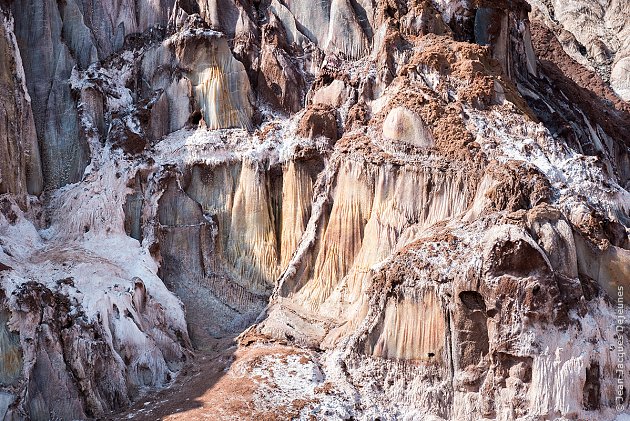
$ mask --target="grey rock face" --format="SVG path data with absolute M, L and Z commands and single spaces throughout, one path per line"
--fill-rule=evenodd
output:
M 78 61 L 82 68 L 99 59 L 104 59 L 122 48 L 127 35 L 144 32 L 148 29 L 155 26 L 166 26 L 169 19 L 169 13 L 173 8 L 176 0 L 143 0 L 139 1 L 121 0 L 100 1 L 90 0 L 70 0 L 61 6 L 64 29 L 72 34 L 70 50 L 75 51 L 81 57 Z M 84 48 L 71 48 L 76 45 Z
M 40 1 L 21 0 L 13 2 L 12 12 L 15 19 L 15 33 L 22 52 L 27 85 L 32 98 L 35 125 L 39 141 L 44 171 L 44 183 L 47 187 L 54 188 L 79 181 L 90 159 L 90 151 L 77 114 L 77 99 L 73 96 L 68 82 L 74 65 L 84 70 L 92 63 L 105 58 L 122 48 L 127 35 L 144 31 L 156 25 L 166 26 L 174 0 L 150 0 L 134 2 L 124 0 L 103 2 L 90 0 L 59 2 L 50 0 Z
M 69 81 L 72 68 L 76 63 L 65 43 L 62 41 L 63 21 L 56 1 L 47 0 L 43 1 L 19 1 L 13 3 L 13 14 L 15 18 L 15 33 L 22 56 L 27 85 L 32 101 L 33 114 L 41 153 L 45 186 L 55 188 L 80 180 L 89 160 L 88 146 L 80 129 L 76 103 L 70 90 Z
M 5 308 L 0 311 L 0 341 L 2 351 L 0 357 L 0 385 L 5 386 L 9 386 L 15 382 L 20 376 L 23 363 L 21 347 L 19 341 L 19 335 L 9 329 L 7 325 L 10 314 Z
M 493 53 L 493 57 L 500 62 L 506 75 L 513 77 L 517 73 L 537 75 L 536 58 L 533 50 L 530 31 L 528 25 L 519 23 L 527 20 L 528 7 L 520 4 L 521 7 L 513 7 L 510 3 L 509 7 L 483 7 L 476 10 L 475 17 L 474 31 L 475 41 L 482 45 L 489 45 Z M 514 32 L 518 32 L 517 36 Z
M 3 22 L 2 31 L 0 35 L 0 54 L 3 58 L 0 67 L 0 101 L 2 105 L 0 109 L 0 171 L 0 193 L 11 193 L 22 195 L 27 193 L 37 195 L 42 192 L 42 174 L 40 158 L 31 105 L 30 97 L 26 88 L 22 67 L 21 56 L 17 46 L 13 32 L 13 22 L 11 17 L 6 15 L 4 10 L 0 10 Z
M 167 286 L 171 287 L 187 304 L 191 334 L 198 345 L 203 345 L 208 336 L 220 337 L 240 331 L 250 324 L 264 308 L 279 269 L 285 265 L 294 251 L 309 215 L 308 199 L 314 177 L 303 163 L 292 162 L 283 168 L 264 169 L 260 163 L 244 161 L 239 163 L 214 166 L 196 165 L 189 169 L 189 174 L 178 181 L 174 178 L 167 182 L 167 186 L 159 201 L 158 209 L 160 254 L 163 260 L 161 274 Z
M 523 419 L 614 419 L 615 412 L 614 354 L 602 352 L 630 336 L 610 328 L 619 286 L 630 290 L 628 147 L 622 125 L 625 109 L 568 79 L 559 66 L 580 64 L 559 61 L 557 23 L 539 27 L 524 1 L 299 0 L 73 0 L 15 1 L 17 51 L 9 24 L 0 38 L 0 51 L 11 58 L 0 63 L 0 153 L 11 158 L 0 163 L 0 416 L 8 419 L 167 418 L 175 409 L 189 418 L 228 419 L 245 414 L 253 418 L 496 420 Z M 206 357 L 226 342 L 237 343 L 218 358 L 190 360 L 192 351 Z M 38 178 L 37 137 L 43 158 L 44 181 Z M 119 413 L 146 393 L 150 404 L 136 403 L 132 413 Z M 612 72 L 618 87 L 626 76 L 623 66 Z M 173 384 L 158 402 L 149 393 Z M 51 193 L 24 199 L 25 193 L 40 193 L 44 182 Z
M 341 54 L 351 59 L 358 59 L 367 53 L 370 46 L 372 32 L 371 23 L 368 17 L 372 7 L 372 1 L 328 0 L 311 3 L 292 0 L 285 3 L 293 15 L 297 29 L 310 40 L 326 51 Z M 291 18 L 285 14 L 278 15 L 285 23 L 288 32 L 293 32 Z
M 219 213 L 210 218 L 203 215 L 202 206 L 177 187 L 176 181 L 172 179 L 162 197 L 159 206 L 160 232 L 159 230 L 160 250 L 163 261 L 161 274 L 167 286 L 187 303 L 188 327 L 194 344 L 201 347 L 209 343 L 208 338 L 218 338 L 238 332 L 248 326 L 264 307 L 267 295 L 258 292 L 255 284 L 248 285 L 246 279 L 238 277 L 226 256 L 224 240 L 220 236 L 225 228 L 219 229 L 219 220 L 225 221 L 226 215 Z M 189 192 L 195 191 L 205 191 L 220 200 L 220 186 L 212 185 L 207 187 L 195 186 L 200 171 L 207 172 L 207 169 L 195 167 Z M 218 202 L 218 206 L 229 206 Z

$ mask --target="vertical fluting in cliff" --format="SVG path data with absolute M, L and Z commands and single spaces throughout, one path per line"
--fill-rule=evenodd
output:
M 208 130 L 231 128 L 252 129 L 253 97 L 247 73 L 242 63 L 234 58 L 226 37 L 222 33 L 207 29 L 192 28 L 187 26 L 181 33 L 176 34 L 150 49 L 144 55 L 142 61 L 142 72 L 152 91 L 158 94 L 151 110 L 150 131 L 159 137 L 185 126 L 192 113 L 200 113 L 194 124 L 201 122 Z M 171 69 L 179 69 L 174 74 Z
M 264 294 L 268 292 L 275 279 L 278 268 L 279 239 L 276 234 L 276 218 L 272 206 L 277 197 L 273 197 L 272 181 L 267 171 L 258 162 L 244 161 L 236 164 L 219 165 L 213 168 L 193 167 L 191 179 L 186 188 L 186 193 L 199 204 L 205 215 L 216 222 L 216 258 L 223 262 L 223 269 L 231 273 L 233 281 L 253 292 Z
M 186 40 L 181 50 L 180 60 L 185 65 L 189 65 L 189 76 L 192 82 L 194 95 L 197 104 L 200 109 L 207 127 L 212 130 L 222 128 L 243 128 L 252 129 L 251 117 L 253 112 L 251 103 L 249 81 L 243 65 L 233 57 L 226 40 L 222 37 L 217 38 L 211 37 L 209 41 L 200 45 L 196 42 L 193 47 L 186 47 Z
M 7 323 L 9 322 L 10 314 L 5 308 L 0 308 L 0 342 L 1 346 L 0 357 L 0 386 L 9 386 L 15 383 L 19 379 L 22 369 L 23 361 L 22 350 L 19 341 L 19 334 L 13 332 L 8 328 Z
M 370 49 L 372 31 L 368 14 L 373 10 L 366 11 L 363 4 L 368 2 L 354 2 L 347 0 L 326 0 L 308 4 L 298 1 L 292 0 L 286 2 L 286 8 L 277 2 L 272 4 L 273 9 L 277 16 L 282 22 L 292 41 L 299 43 L 304 42 L 304 36 L 324 51 L 335 54 L 339 54 L 350 59 L 357 59 L 366 55 Z
M 333 204 L 325 231 L 322 237 L 322 243 L 316 255 L 312 279 L 300 292 L 307 302 L 316 306 L 325 301 L 335 288 L 338 282 L 344 278 L 352 266 L 363 242 L 365 224 L 371 211 L 374 191 L 371 178 L 365 175 L 360 164 L 349 162 L 340 168 L 336 180 Z
M 201 346 L 205 344 L 210 335 L 224 335 L 239 326 L 237 309 L 243 310 L 243 304 L 252 304 L 248 298 L 251 294 L 244 296 L 238 294 L 238 289 L 230 288 L 232 281 L 222 278 L 215 251 L 216 228 L 211 221 L 205 219 L 201 206 L 180 189 L 175 178 L 169 181 L 166 189 L 159 200 L 158 215 L 159 226 L 157 236 L 160 246 L 161 263 L 160 275 L 169 289 L 182 299 L 186 306 L 188 327 L 194 344 Z
M 169 21 L 169 14 L 173 9 L 176 0 L 141 0 L 137 1 L 121 0 L 102 1 L 88 0 L 69 0 L 58 4 L 60 16 L 63 22 L 63 30 L 64 40 L 78 63 L 79 67 L 85 69 L 89 64 L 104 59 L 123 48 L 127 35 L 142 33 L 153 27 L 165 27 Z
M 204 340 L 212 336 L 220 336 L 240 331 L 256 317 L 263 308 L 280 272 L 289 262 L 300 240 L 310 215 L 314 179 L 319 168 L 318 164 L 307 160 L 291 161 L 268 168 L 266 162 L 244 159 L 237 162 L 225 162 L 212 165 L 195 163 L 183 175 L 164 180 L 166 187 L 158 203 L 158 237 L 162 261 L 161 273 L 166 283 L 186 304 L 193 339 L 198 346 L 205 346 Z M 128 206 L 130 212 L 137 211 Z
M 144 390 L 169 384 L 187 359 L 191 345 L 210 348 L 243 332 L 232 364 L 203 398 L 225 394 L 225 384 L 236 377 L 252 397 L 242 406 L 261 419 L 278 410 L 284 418 L 426 418 L 462 420 L 536 418 L 591 419 L 612 416 L 615 394 L 613 353 L 600 352 L 623 337 L 610 328 L 616 312 L 610 302 L 620 285 L 630 290 L 628 163 L 624 107 L 610 108 L 611 90 L 601 100 L 571 84 L 554 66 L 561 50 L 547 41 L 558 33 L 531 30 L 525 1 L 411 0 L 106 0 L 12 0 L 16 38 L 8 17 L 0 43 L 5 59 L 0 66 L 0 156 L 0 209 L 0 418 L 96 418 L 131 403 Z M 608 46 L 590 45 L 584 48 L 612 70 L 611 82 L 625 90 L 624 57 L 609 57 Z M 45 185 L 49 194 L 23 201 L 3 193 L 40 193 Z M 623 34 L 621 19 L 601 16 Z M 38 174 L 37 139 L 45 175 Z M 574 14 L 558 7 L 562 21 Z M 239 406 L 214 418 L 230 418 Z M 237 360 L 249 352 L 250 367 Z M 611 9 L 625 13 L 618 1 Z
M 0 101 L 3 105 L 0 109 L 0 172 L 0 193 L 12 193 L 17 195 L 30 194 L 37 195 L 42 192 L 43 185 L 41 165 L 37 139 L 31 106 L 31 99 L 27 90 L 20 52 L 18 48 L 13 30 L 13 20 L 7 11 L 0 9 L 2 24 L 0 39 L 0 54 L 3 58 L 0 64 Z
M 528 13 L 531 9 L 526 2 L 517 1 L 512 3 L 501 4 L 497 2 L 481 2 L 481 7 L 475 10 L 474 31 L 474 39 L 477 44 L 489 46 L 492 52 L 492 57 L 500 62 L 504 73 L 507 77 L 514 80 L 518 74 L 524 77 L 537 75 L 537 66 L 528 19 Z
M 385 309 L 375 329 L 371 331 L 364 345 L 366 354 L 378 358 L 413 361 L 421 360 L 436 361 L 443 364 L 449 357 L 445 353 L 446 335 L 447 331 L 444 311 L 439 299 L 433 290 L 421 291 L 412 288 L 406 294 L 402 290 L 400 296 L 388 298 Z
M 22 57 L 26 82 L 30 96 L 36 130 L 40 148 L 45 186 L 55 188 L 80 180 L 89 160 L 89 149 L 80 128 L 76 102 L 72 96 L 69 83 L 71 71 L 76 62 L 70 50 L 63 40 L 64 23 L 57 2 L 49 0 L 43 1 L 15 1 L 12 9 L 15 19 L 15 33 Z
M 330 12 L 330 20 L 326 46 L 325 48 L 333 52 L 338 52 L 350 59 L 357 59 L 365 55 L 369 52 L 370 43 L 360 23 L 360 17 L 350 0 L 332 0 Z M 369 27 L 369 22 L 364 23 Z M 363 19 L 367 19 L 364 14 Z
M 350 303 L 360 302 L 366 292 L 366 284 L 372 267 L 386 259 L 398 248 L 403 246 L 399 241 L 407 229 L 404 241 L 411 241 L 414 232 L 461 213 L 467 209 L 474 196 L 474 175 L 456 171 L 444 172 L 410 166 L 395 167 L 386 165 L 377 167 L 350 160 L 340 166 L 332 193 L 332 207 L 329 215 L 325 216 L 324 228 L 321 234 L 321 242 L 314 251 L 314 263 L 312 272 L 303 272 L 306 278 L 295 282 L 304 286 L 297 294 L 298 300 L 315 309 L 325 302 L 337 288 L 343 288 L 345 298 Z M 380 241 L 365 241 L 366 238 L 378 238 Z
M 310 216 L 313 196 L 314 181 L 313 176 L 308 169 L 308 163 L 298 163 L 291 161 L 283 167 L 282 200 L 282 206 L 280 224 L 281 229 L 280 258 L 280 268 L 286 268 L 290 261 L 305 231 Z
M 278 257 L 279 245 L 276 228 L 277 221 L 272 208 L 273 181 L 266 171 L 259 171 L 258 164 L 244 160 L 242 164 L 239 183 L 234 194 L 230 228 L 228 235 L 226 254 L 227 260 L 234 269 L 238 277 L 253 282 L 257 290 L 263 290 L 274 284 L 278 269 Z

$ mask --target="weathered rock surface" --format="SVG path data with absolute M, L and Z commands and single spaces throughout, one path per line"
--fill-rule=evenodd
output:
M 320 104 L 316 104 L 307 108 L 299 123 L 296 133 L 298 135 L 306 138 L 313 139 L 322 136 L 329 139 L 334 142 L 338 139 L 338 129 L 337 124 L 336 111 L 333 107 Z
M 3 58 L 0 70 L 0 81 L 1 87 L 0 94 L 2 105 L 0 112 L 0 155 L 2 159 L 0 163 L 0 193 L 11 193 L 22 195 L 27 193 L 38 195 L 42 192 L 42 170 L 29 93 L 26 88 L 21 58 L 13 31 L 13 19 L 3 13 L 2 35 L 0 39 L 0 52 Z
M 160 45 L 155 46 L 147 51 L 142 60 L 142 72 L 144 80 L 148 81 L 151 90 L 157 94 L 151 109 L 151 119 L 150 126 L 157 139 L 173 131 L 183 128 L 194 112 L 200 113 L 194 124 L 204 124 L 208 129 L 243 128 L 252 129 L 252 95 L 247 74 L 242 63 L 235 59 L 228 45 L 227 39 L 220 33 L 215 31 L 188 27 L 181 32 L 167 39 Z
M 433 146 L 434 142 L 431 134 L 420 117 L 407 109 L 402 107 L 398 107 L 391 110 L 388 114 L 383 124 L 383 135 L 386 139 L 390 139 L 403 142 L 415 146 L 423 148 L 429 148 Z
M 576 60 L 582 64 L 594 67 L 613 87 L 619 94 L 623 95 L 624 83 L 628 79 L 620 69 L 624 68 L 624 63 L 630 54 L 630 45 L 628 41 L 630 32 L 630 25 L 627 18 L 630 13 L 630 7 L 627 2 L 614 0 L 601 3 L 589 0 L 580 0 L 568 2 L 558 1 L 545 1 L 533 0 L 529 1 L 540 13 L 556 33 L 565 50 Z
M 630 377 L 618 375 L 620 345 L 630 341 L 625 313 L 630 287 L 630 175 L 625 32 L 628 10 L 624 2 L 469 1 L 273 0 L 12 1 L 2 3 L 0 151 L 0 419 L 125 419 L 396 419 L 477 420 L 548 419 L 621 420 L 628 406 Z
M 43 166 L 44 182 L 45 187 L 57 188 L 80 180 L 89 161 L 89 148 L 80 127 L 76 101 L 72 97 L 69 81 L 72 68 L 77 64 L 68 45 L 63 41 L 64 31 L 63 11 L 54 0 L 45 1 L 21 1 L 13 2 L 12 12 L 15 19 L 15 35 L 20 50 L 26 82 L 31 99 L 31 104 Z M 83 45 L 80 50 L 85 51 Z

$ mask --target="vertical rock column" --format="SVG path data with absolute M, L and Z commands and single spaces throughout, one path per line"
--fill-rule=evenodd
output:
M 0 386 L 8 386 L 14 383 L 20 377 L 22 369 L 22 350 L 19 341 L 19 336 L 17 333 L 10 331 L 7 325 L 10 317 L 10 313 L 0 306 Z M 2 409 L 0 406 L 0 416 L 2 413 Z
M 40 158 L 30 100 L 25 84 L 20 53 L 18 49 L 13 32 L 13 21 L 11 17 L 3 16 L 3 24 L 0 36 L 0 56 L 4 57 L 0 63 L 0 193 L 29 194 L 39 194 L 42 189 L 42 179 Z
M 530 8 L 528 4 L 520 2 L 515 2 L 507 7 L 498 7 L 494 5 L 478 8 L 475 15 L 474 32 L 475 41 L 481 45 L 490 45 L 492 56 L 500 62 L 503 70 L 508 77 L 513 78 L 518 74 L 522 76 L 537 75 L 536 57 L 533 50 L 531 34 L 529 27 L 528 14 Z
M 252 129 L 251 117 L 253 112 L 250 84 L 243 64 L 234 58 L 225 38 L 221 33 L 211 31 L 188 33 L 175 41 L 174 46 L 177 59 L 181 66 L 187 70 L 187 76 L 191 80 L 194 97 L 208 129 L 239 128 Z
M 408 291 L 399 298 L 393 297 L 389 298 L 380 322 L 369 335 L 365 347 L 365 352 L 369 355 L 376 357 L 407 360 L 424 360 L 437 358 L 441 361 L 445 357 L 443 353 L 445 344 L 446 320 L 442 306 L 434 291 L 428 289 L 422 292 Z
M 13 11 L 15 18 L 15 33 L 22 57 L 28 90 L 31 97 L 35 126 L 40 144 L 45 186 L 55 188 L 80 180 L 89 160 L 89 147 L 80 129 L 76 103 L 72 96 L 69 81 L 72 68 L 76 63 L 69 50 L 62 40 L 62 32 L 63 24 L 57 2 L 53 0 L 20 0 L 13 3 Z

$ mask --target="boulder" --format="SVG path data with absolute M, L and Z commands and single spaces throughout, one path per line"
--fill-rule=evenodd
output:
M 420 116 L 406 108 L 402 107 L 396 107 L 389 112 L 383 124 L 383 136 L 387 139 L 396 140 L 414 146 L 422 148 L 430 148 L 434 146 L 434 140 L 432 135 Z

